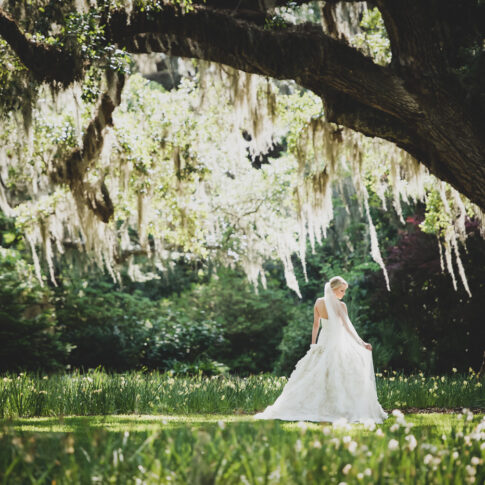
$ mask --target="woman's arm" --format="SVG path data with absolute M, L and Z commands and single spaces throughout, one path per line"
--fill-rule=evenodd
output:
M 314 310 L 314 319 L 312 333 L 312 337 L 311 344 L 315 344 L 316 342 L 317 337 L 320 323 L 319 321 L 320 317 L 317 307 L 317 303 L 315 303 Z

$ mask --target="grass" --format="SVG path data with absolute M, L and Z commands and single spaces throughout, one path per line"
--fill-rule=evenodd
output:
M 112 432 L 148 432 L 186 427 L 209 429 L 219 426 L 221 422 L 230 425 L 234 423 L 250 423 L 254 426 L 258 426 L 263 422 L 254 420 L 251 416 L 243 415 L 195 414 L 193 415 L 143 415 L 73 416 L 62 418 L 39 417 L 35 418 L 19 418 L 11 420 L 6 420 L 2 423 L 14 430 L 24 432 L 49 433 L 81 433 L 86 430 L 102 429 Z M 444 433 L 449 434 L 454 427 L 458 431 L 462 431 L 466 422 L 462 413 L 456 414 L 429 413 L 427 414 L 410 414 L 405 417 L 406 421 L 412 424 L 414 434 L 430 433 L 434 436 L 440 436 Z M 365 425 L 354 423 L 350 428 L 344 427 L 332 427 L 335 433 L 340 429 L 352 435 L 359 436 L 371 433 Z M 288 422 L 278 421 L 281 427 L 289 431 L 301 428 L 301 424 L 297 422 Z M 392 427 L 396 420 L 392 417 L 379 426 L 384 431 Z M 306 423 L 307 429 L 320 430 L 326 425 L 322 423 Z M 474 419 L 479 420 L 484 414 L 477 414 Z
M 192 377 L 175 377 L 169 373 L 152 372 L 148 373 L 132 372 L 121 374 L 110 374 L 96 370 L 83 375 L 79 373 L 45 376 L 26 374 L 0 376 L 0 418 L 48 416 L 132 414 L 184 415 L 197 413 L 228 414 L 252 414 L 273 402 L 280 393 L 287 379 L 270 375 L 260 375 L 243 378 L 235 376 L 220 376 L 209 378 L 200 375 Z M 472 371 L 468 375 L 433 376 L 415 375 L 407 376 L 400 374 L 385 375 L 377 374 L 377 390 L 380 403 L 386 410 L 397 409 L 440 407 L 445 408 L 485 408 L 485 392 L 482 384 Z
M 63 418 L 22 418 L 4 421 L 0 437 L 0 483 L 72 484 L 83 483 L 162 484 L 176 483 L 205 484 L 305 484 L 312 483 L 434 484 L 481 483 L 485 480 L 485 417 L 466 412 L 462 415 L 444 414 L 403 415 L 397 412 L 381 425 L 347 425 L 333 426 L 317 423 L 289 423 L 277 421 L 253 421 L 249 416 L 225 415 L 158 416 L 86 416 Z
M 252 414 L 273 402 L 286 382 L 286 378 L 262 375 L 245 378 L 227 376 L 212 377 L 176 377 L 166 372 L 111 374 L 96 370 L 83 375 L 78 373 L 49 376 L 19 374 L 0 376 L 0 484 L 90 484 L 94 483 L 153 484 L 321 484 L 440 484 L 485 483 L 485 414 L 465 409 L 460 413 L 403 414 L 395 408 L 408 409 L 412 407 L 483 408 L 485 404 L 482 384 L 472 372 L 466 375 L 435 376 L 391 374 L 376 374 L 379 401 L 392 415 L 382 425 L 306 423 L 253 420 Z

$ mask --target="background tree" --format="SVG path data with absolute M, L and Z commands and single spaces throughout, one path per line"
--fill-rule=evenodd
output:
M 483 120 L 481 31 L 479 3 L 411 5 L 376 1 L 377 8 L 358 2 L 168 2 L 61 2 L 38 0 L 26 2 L 4 2 L 0 14 L 0 106 L 3 112 L 0 151 L 0 207 L 5 215 L 15 218 L 16 234 L 8 228 L 1 239 L 6 247 L 25 235 L 20 252 L 42 283 L 56 288 L 49 298 L 52 324 L 70 355 L 55 359 L 71 366 L 147 367 L 221 370 L 218 361 L 239 372 L 273 369 L 288 372 L 307 344 L 306 309 L 321 292 L 321 282 L 339 272 L 351 282 L 349 308 L 371 308 L 371 288 L 386 288 L 395 310 L 405 313 L 411 293 L 400 294 L 400 279 L 387 273 L 386 262 L 405 278 L 412 267 L 413 244 L 395 250 L 406 262 L 398 272 L 385 247 L 400 245 L 399 228 L 425 204 L 425 215 L 418 238 L 450 274 L 423 280 L 417 274 L 414 289 L 433 288 L 414 311 L 430 306 L 430 328 L 448 328 L 438 304 L 452 287 L 466 304 L 484 292 L 469 261 L 481 261 L 476 247 L 471 258 L 461 250 L 477 233 L 469 225 L 483 226 L 480 196 L 481 165 L 476 163 L 483 151 L 476 134 Z M 363 335 L 385 340 L 377 365 L 413 368 L 418 363 L 436 369 L 445 361 L 426 333 L 416 332 L 414 319 L 399 319 L 388 324 L 378 311 L 371 322 L 359 312 L 352 316 Z M 404 360 L 397 352 L 396 335 L 413 349 Z M 261 294 L 254 295 L 240 276 L 241 268 Z M 396 142 L 403 150 L 381 139 L 365 137 L 345 126 Z M 301 305 L 280 286 L 281 279 L 303 300 Z M 440 48 L 427 50 L 433 36 L 441 38 Z M 115 287 L 95 268 L 107 268 Z M 456 25 L 444 28 L 454 12 Z M 23 306 L 21 292 L 11 302 Z M 415 157 L 443 180 L 434 178 Z M 423 47 L 412 44 L 419 34 Z M 425 355 L 419 347 L 436 349 Z M 12 281 L 22 273 L 14 270 Z
M 374 2 L 383 17 L 392 55 L 389 65 L 380 65 L 347 42 L 340 26 L 343 17 L 341 3 L 348 9 L 361 2 L 328 1 L 323 7 L 324 30 L 317 24 L 291 25 L 274 17 L 273 7 L 311 3 L 306 1 L 290 2 L 276 0 L 271 2 L 194 0 L 181 5 L 171 2 L 130 2 L 130 7 L 114 7 L 103 2 L 87 13 L 93 30 L 73 32 L 73 25 L 64 24 L 62 35 L 46 37 L 54 19 L 68 12 L 76 18 L 80 15 L 70 3 L 56 9 L 51 2 L 38 13 L 34 4 L 28 9 L 36 13 L 33 19 L 18 18 L 23 6 L 6 4 L 17 18 L 1 10 L 0 33 L 36 80 L 66 84 L 82 79 L 98 49 L 123 48 L 132 53 L 165 52 L 173 56 L 195 57 L 233 66 L 238 69 L 279 79 L 292 79 L 323 98 L 327 119 L 369 135 L 391 140 L 427 166 L 431 173 L 448 182 L 480 207 L 485 209 L 485 175 L 483 167 L 484 96 L 482 79 L 484 66 L 483 42 L 484 28 L 484 6 L 479 0 L 406 2 L 382 0 Z M 27 35 L 29 28 L 40 24 L 46 13 L 51 16 L 39 38 Z M 25 24 L 25 30 L 18 27 L 17 19 Z

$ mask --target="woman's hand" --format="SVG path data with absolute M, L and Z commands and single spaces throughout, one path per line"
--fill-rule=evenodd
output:
M 369 350 L 372 351 L 372 345 L 369 343 L 364 343 L 364 347 Z

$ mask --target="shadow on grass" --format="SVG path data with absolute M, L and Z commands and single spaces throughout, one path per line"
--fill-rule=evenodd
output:
M 70 416 L 62 418 L 52 417 L 23 418 L 0 421 L 0 427 L 5 426 L 20 432 L 33 433 L 70 433 L 83 434 L 98 429 L 102 429 L 108 432 L 121 433 L 128 431 L 132 433 L 141 432 L 145 433 L 165 429 L 174 429 L 187 428 L 208 430 L 221 425 L 230 426 L 246 423 L 255 426 L 266 426 L 269 422 L 256 420 L 250 415 L 220 415 L 204 414 L 200 415 L 121 415 L 95 416 Z M 405 418 L 407 422 L 412 424 L 412 432 L 416 437 L 430 434 L 439 436 L 449 433 L 453 427 L 458 431 L 463 427 L 464 418 L 456 414 L 447 414 L 432 413 L 428 414 L 407 414 Z M 341 428 L 332 426 L 328 423 L 312 423 L 308 422 L 304 425 L 309 431 L 320 432 L 326 427 L 330 426 L 330 434 L 334 436 L 349 435 L 356 437 L 361 437 L 375 433 L 375 430 L 370 430 L 361 424 L 353 424 L 348 427 Z M 396 418 L 391 415 L 383 424 L 377 425 L 376 429 L 380 428 L 385 434 L 392 433 L 391 426 L 396 423 Z M 302 425 L 296 422 L 286 422 L 278 421 L 284 430 L 290 432 L 299 432 Z M 484 415 L 476 415 L 475 419 L 480 420 Z

